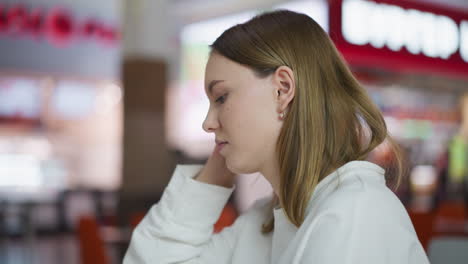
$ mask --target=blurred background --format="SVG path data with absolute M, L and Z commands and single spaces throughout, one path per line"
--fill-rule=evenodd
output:
M 261 12 L 282 8 L 304 13 L 315 19 L 330 35 L 357 77 L 383 112 L 390 132 L 405 151 L 408 170 L 396 193 L 407 208 L 421 241 L 433 263 L 467 263 L 468 245 L 468 1 L 462 0 L 214 0 L 0 0 L 0 263 L 73 263 L 121 263 L 133 229 L 151 206 L 159 199 L 177 163 L 204 163 L 214 146 L 214 136 L 203 131 L 201 125 L 209 106 L 203 87 L 204 67 L 208 57 L 209 45 L 226 29 Z M 214 228 L 214 233 L 229 225 L 257 199 L 271 195 L 272 189 L 260 175 L 239 175 L 236 190 Z M 391 155 L 384 142 L 368 159 L 379 164 L 390 166 Z

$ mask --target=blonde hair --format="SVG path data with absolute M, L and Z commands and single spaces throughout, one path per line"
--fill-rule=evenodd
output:
M 280 170 L 280 191 L 277 197 L 287 216 L 292 223 L 299 227 L 304 220 L 306 207 L 315 188 L 322 178 L 349 161 L 366 159 L 368 154 L 387 138 L 394 149 L 399 173 L 397 177 L 399 182 L 402 168 L 402 159 L 397 146 L 389 136 L 382 114 L 352 74 L 327 34 L 315 21 L 306 15 L 284 10 L 280 10 L 259 15 L 244 23 L 232 27 L 219 36 L 211 46 L 214 51 L 238 63 L 248 66 L 260 77 L 265 77 L 275 72 L 278 67 L 284 65 L 290 67 L 294 73 L 296 88 L 295 96 L 289 107 L 277 144 L 277 154 Z M 261 227 L 264 234 L 274 229 L 274 218 Z

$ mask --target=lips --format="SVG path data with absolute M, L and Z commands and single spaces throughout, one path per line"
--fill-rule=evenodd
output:
M 221 151 L 224 147 L 224 146 L 228 144 L 228 142 L 227 141 L 219 140 L 215 140 L 216 144 L 216 152 L 220 153 Z
M 216 139 L 216 141 L 215 139 L 216 145 L 226 144 L 229 142 L 225 141 Z

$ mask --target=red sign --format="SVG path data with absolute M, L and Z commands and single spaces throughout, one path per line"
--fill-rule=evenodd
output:
M 82 21 L 78 20 L 74 17 L 72 12 L 60 7 L 56 7 L 49 10 L 45 10 L 37 8 L 29 10 L 24 6 L 20 4 L 13 5 L 9 7 L 0 4 L 0 36 L 3 35 L 15 37 L 26 35 L 34 36 L 38 41 L 42 36 L 52 44 L 61 47 L 66 46 L 77 40 L 82 40 L 95 39 L 104 44 L 114 44 L 118 42 L 119 38 L 119 33 L 116 26 L 108 25 L 101 21 L 91 18 Z
M 415 73 L 439 73 L 468 78 L 468 13 L 437 6 L 398 0 L 329 0 L 330 35 L 339 50 L 351 65 L 388 69 L 393 71 Z

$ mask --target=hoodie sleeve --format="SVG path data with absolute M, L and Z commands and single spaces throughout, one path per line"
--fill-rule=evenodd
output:
M 226 228 L 219 234 L 213 234 L 213 226 L 218 219 L 226 203 L 234 189 L 200 182 L 192 179 L 203 166 L 195 165 L 178 165 L 160 201 L 154 205 L 133 232 L 131 242 L 124 258 L 123 264 L 176 263 L 186 263 L 190 264 L 201 263 L 215 263 L 219 264 L 230 263 L 235 242 L 243 221 L 242 216 L 237 219 L 233 226 Z

